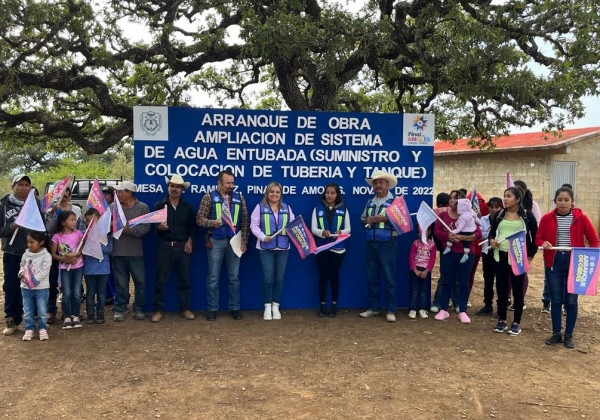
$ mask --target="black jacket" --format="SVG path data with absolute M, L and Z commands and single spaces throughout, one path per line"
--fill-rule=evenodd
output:
M 538 227 L 536 219 L 532 212 L 520 206 L 517 213 L 523 221 L 526 228 L 526 238 L 527 256 L 532 259 L 537 252 L 538 249 L 534 242 Z M 506 208 L 497 213 L 496 217 L 490 219 L 490 231 L 488 237 L 489 240 L 496 239 L 497 228 L 499 224 L 505 218 Z

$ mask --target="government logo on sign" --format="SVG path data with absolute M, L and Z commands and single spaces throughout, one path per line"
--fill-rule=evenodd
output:
M 162 125 L 162 121 L 161 114 L 153 111 L 141 112 L 141 118 L 140 125 L 143 131 L 148 135 L 153 136 L 160 131 Z
M 413 121 L 413 128 L 418 131 L 421 131 L 427 128 L 427 122 L 428 122 L 424 115 L 416 115 Z

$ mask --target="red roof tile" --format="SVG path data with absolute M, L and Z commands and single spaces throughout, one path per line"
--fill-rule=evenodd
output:
M 600 127 L 589 127 L 587 128 L 569 129 L 563 130 L 562 137 L 555 137 L 550 134 L 546 134 L 542 132 L 524 133 L 514 134 L 504 137 L 500 137 L 495 139 L 496 146 L 495 151 L 518 151 L 548 149 L 554 149 L 567 146 L 567 145 L 599 135 L 600 135 Z M 467 145 L 467 138 L 457 140 L 456 144 L 442 141 L 436 141 L 434 145 L 434 155 L 449 155 L 457 153 L 488 153 L 487 150 L 474 149 Z

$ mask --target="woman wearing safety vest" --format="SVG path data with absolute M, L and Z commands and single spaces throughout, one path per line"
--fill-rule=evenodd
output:
M 337 183 L 329 183 L 312 213 L 311 231 L 316 240 L 317 247 L 335 241 L 334 234 L 349 234 L 351 230 L 350 219 L 348 211 L 344 204 L 341 190 Z M 320 305 L 318 316 L 323 317 L 327 315 L 334 318 L 337 314 L 337 306 L 340 283 L 339 274 L 345 254 L 345 241 L 342 241 L 326 251 L 315 255 L 319 273 L 319 291 Z M 328 311 L 326 307 L 327 290 L 328 282 L 331 282 L 331 305 Z
M 283 286 L 284 275 L 290 246 L 288 236 L 283 228 L 295 218 L 291 208 L 286 204 L 282 202 L 282 185 L 278 182 L 272 182 L 267 186 L 263 199 L 255 208 L 251 216 L 251 231 L 258 239 L 256 247 L 259 251 L 263 275 L 263 298 L 265 307 L 263 320 L 281 320 L 281 314 L 279 309 Z

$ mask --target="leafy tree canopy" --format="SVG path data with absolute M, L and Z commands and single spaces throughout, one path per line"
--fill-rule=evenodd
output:
M 189 106 L 198 93 L 209 94 L 215 106 L 334 111 L 435 112 L 437 137 L 448 141 L 468 135 L 479 148 L 493 146 L 493 135 L 506 134 L 511 126 L 532 126 L 543 122 L 552 131 L 584 115 L 581 96 L 598 94 L 600 50 L 600 3 L 588 0 L 511 0 L 504 2 L 456 0 L 369 1 L 352 13 L 339 2 L 328 0 L 107 0 L 95 4 L 85 0 L 4 0 L 0 32 L 0 141 L 51 153 L 77 147 L 95 155 L 132 138 L 134 105 Z M 129 38 L 123 28 L 132 22 L 139 38 Z

